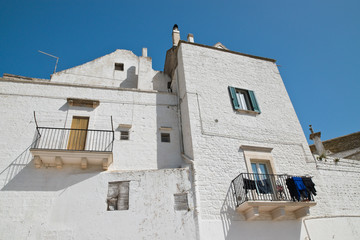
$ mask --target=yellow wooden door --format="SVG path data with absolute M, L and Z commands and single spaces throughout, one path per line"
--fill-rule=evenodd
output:
M 72 122 L 71 128 L 69 136 L 68 146 L 67 149 L 70 150 L 84 150 L 85 148 L 87 133 L 89 118 L 90 117 L 80 117 L 74 116 Z

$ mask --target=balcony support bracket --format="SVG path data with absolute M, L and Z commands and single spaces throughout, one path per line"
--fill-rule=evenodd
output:
M 86 169 L 88 165 L 88 161 L 86 157 L 82 157 L 81 160 L 81 167 L 82 169 Z
M 259 215 L 259 208 L 257 207 L 253 207 L 249 208 L 245 213 L 245 216 L 246 220 L 251 221 L 251 220 L 255 220 L 258 216 L 259 218 L 260 213 Z
M 63 166 L 63 162 L 61 157 L 60 156 L 56 156 L 55 159 L 56 168 L 59 169 L 61 169 Z
M 272 220 L 280 220 L 284 219 L 285 215 L 285 207 L 279 207 L 277 208 L 272 211 L 271 212 Z
M 296 218 L 299 219 L 309 215 L 310 214 L 309 207 L 304 207 L 302 208 L 301 208 L 295 211 L 294 213 Z
M 41 156 L 35 155 L 34 158 L 35 167 L 37 168 L 41 168 L 42 164 L 42 161 L 40 157 Z
M 103 158 L 102 164 L 103 168 L 103 170 L 107 170 L 110 164 L 108 158 Z

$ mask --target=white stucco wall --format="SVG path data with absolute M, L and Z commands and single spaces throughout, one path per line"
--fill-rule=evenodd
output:
M 176 95 L 166 92 L 160 93 L 153 91 L 126 91 L 119 89 L 106 89 L 65 85 L 45 84 L 26 82 L 0 81 L 0 96 L 2 104 L 1 110 L 4 116 L 0 124 L 3 136 L 0 140 L 0 165 L 3 170 L 24 150 L 31 145 L 36 129 L 32 111 L 36 112 L 39 127 L 64 127 L 71 128 L 72 116 L 90 116 L 89 129 L 98 129 L 111 130 L 111 115 L 113 119 L 115 136 L 113 156 L 114 162 L 110 169 L 154 169 L 179 167 L 182 163 L 179 140 L 178 121 L 176 111 Z M 65 100 L 69 97 L 100 100 L 100 104 L 97 108 L 70 107 Z M 120 140 L 119 124 L 132 124 L 129 141 Z M 160 137 L 160 130 L 162 126 L 171 127 L 171 143 L 162 143 Z
M 141 171 L 120 171 L 102 172 L 98 169 L 92 168 L 82 170 L 66 165 L 60 172 L 57 168 L 37 169 L 30 163 L 0 191 L 0 239 L 54 239 L 58 240 L 71 239 L 194 239 L 194 231 L 192 196 L 188 179 L 188 169 L 176 169 Z M 130 181 L 129 194 L 129 210 L 115 211 L 107 211 L 106 199 L 108 188 L 108 182 Z M 175 193 L 188 193 L 189 210 L 174 211 L 174 197 Z
M 179 134 L 176 101 L 176 96 L 172 93 L 151 90 L 145 91 L 105 87 L 81 86 L 64 83 L 48 83 L 32 81 L 0 80 L 0 112 L 3 116 L 1 123 L 0 158 L 0 239 L 118 239 L 120 235 L 122 239 L 193 239 L 195 230 L 193 219 L 193 204 L 190 179 L 188 170 L 179 168 L 183 163 L 180 152 Z M 111 130 L 111 115 L 113 119 L 115 136 L 113 155 L 113 162 L 108 171 L 102 171 L 101 167 L 92 166 L 82 171 L 78 165 L 64 165 L 62 169 L 50 167 L 35 168 L 29 148 L 34 139 L 36 128 L 33 115 L 35 110 L 38 126 L 45 127 L 71 128 L 72 116 L 86 116 L 90 118 L 89 129 L 99 129 Z M 107 183 L 112 181 L 130 181 L 130 207 L 129 211 L 106 212 Z M 100 104 L 97 108 L 74 107 L 67 104 L 66 98 L 77 98 L 99 100 Z M 189 211 L 174 211 L 174 193 L 188 192 Z M 131 124 L 129 141 L 120 140 L 119 124 Z M 163 143 L 160 138 L 160 127 L 170 127 L 171 143 Z
M 95 86 L 102 86 L 128 88 L 136 88 L 146 90 L 152 90 L 167 91 L 167 83 L 170 79 L 161 72 L 152 69 L 152 59 L 149 57 L 139 57 L 130 51 L 128 50 L 117 49 L 116 51 L 91 61 L 75 67 L 58 72 L 52 75 L 51 80 L 53 82 L 71 83 Z M 115 63 L 120 63 L 124 64 L 124 71 L 115 70 Z

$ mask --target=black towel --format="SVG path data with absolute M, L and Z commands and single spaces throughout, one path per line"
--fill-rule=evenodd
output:
M 316 192 L 315 185 L 310 177 L 302 177 L 303 182 L 308 191 L 312 193 L 312 194 L 316 196 L 317 195 Z
M 255 181 L 253 180 L 248 179 L 244 178 L 243 180 L 244 184 L 243 188 L 247 190 L 255 190 L 256 188 Z
M 295 184 L 294 180 L 291 178 L 287 178 L 286 180 L 286 184 L 289 191 L 291 197 L 293 201 L 298 200 L 299 202 L 300 198 L 300 197 Z

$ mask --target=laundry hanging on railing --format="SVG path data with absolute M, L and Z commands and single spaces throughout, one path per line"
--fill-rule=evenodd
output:
M 316 195 L 316 192 L 315 185 L 310 177 L 290 177 L 286 179 L 286 184 L 288 188 L 291 197 L 293 201 L 310 200 L 311 200 L 312 194 Z
M 269 179 L 259 180 L 252 180 L 244 178 L 243 180 L 244 182 L 244 188 L 247 194 L 248 189 L 249 190 L 258 190 L 258 192 L 264 194 L 273 193 L 272 188 L 271 182 Z
M 287 194 L 289 194 L 292 201 L 313 201 L 312 195 L 316 195 L 315 185 L 310 177 L 303 177 L 289 176 L 285 179 L 281 181 L 273 179 L 265 178 L 261 180 L 256 176 L 253 177 L 258 179 L 254 180 L 243 178 L 243 189 L 245 190 L 245 194 L 247 194 L 249 190 L 255 190 L 259 194 L 275 194 L 275 197 L 270 197 L 279 200 L 279 199 L 283 200 L 286 198 L 286 194 L 284 191 L 285 185 L 286 185 L 288 192 Z M 285 177 L 288 175 L 278 175 Z M 254 198 L 254 196 L 251 197 Z
M 266 194 L 271 193 L 273 193 L 271 183 L 269 179 L 266 179 L 262 180 L 257 180 L 256 183 L 258 189 L 260 193 Z

